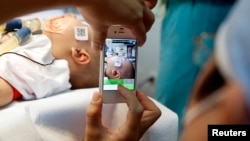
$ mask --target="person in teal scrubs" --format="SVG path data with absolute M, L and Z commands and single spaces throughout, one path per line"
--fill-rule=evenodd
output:
M 179 133 L 182 129 L 182 119 L 184 111 L 188 101 L 189 97 L 191 91 L 195 80 L 203 65 L 195 63 L 193 56 L 195 48 L 194 38 L 200 35 L 205 33 L 210 34 L 216 34 L 217 29 L 228 14 L 231 8 L 236 0 L 168 0 L 164 3 L 166 10 L 166 14 L 163 19 L 161 37 L 160 62 L 156 84 L 156 89 L 155 98 L 163 104 L 175 112 L 176 112 L 179 118 Z M 213 47 L 210 40 L 210 49 L 213 50 Z M 199 55 L 202 56 L 202 50 Z M 199 61 L 203 63 L 206 61 Z

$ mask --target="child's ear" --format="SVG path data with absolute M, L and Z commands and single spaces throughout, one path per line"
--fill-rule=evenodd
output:
M 114 78 L 119 79 L 121 75 L 119 70 L 112 70 L 112 74 Z
M 72 47 L 71 51 L 72 49 L 72 57 L 75 62 L 81 64 L 88 64 L 90 61 L 90 54 L 84 49 L 80 49 Z

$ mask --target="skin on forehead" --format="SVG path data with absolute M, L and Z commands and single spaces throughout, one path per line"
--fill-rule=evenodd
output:
M 50 32 L 53 33 L 64 34 L 62 35 L 68 34 L 69 30 L 70 30 L 74 27 L 71 26 L 83 26 L 84 24 L 78 19 L 77 18 L 75 15 L 71 14 L 67 13 L 69 14 L 65 14 L 65 15 L 52 18 L 47 21 L 44 27 L 44 31 Z
M 74 14 L 73 14 L 68 13 L 61 16 L 54 17 L 50 19 L 47 21 L 46 22 L 43 29 L 44 33 L 45 33 L 49 36 L 54 40 L 64 41 L 63 42 L 62 44 L 56 43 L 57 45 L 62 46 L 63 43 L 63 46 L 74 46 L 76 47 L 90 45 L 90 40 L 92 32 L 92 31 L 87 23 L 78 19 L 77 18 Z M 89 36 L 87 40 L 79 42 L 75 37 L 75 27 L 89 27 L 87 28 L 88 36 Z

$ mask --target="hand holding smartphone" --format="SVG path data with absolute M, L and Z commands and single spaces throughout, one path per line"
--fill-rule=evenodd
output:
M 137 40 L 129 29 L 118 25 L 114 25 L 109 28 L 106 40 L 103 48 L 101 52 L 100 61 L 100 81 L 99 79 L 100 84 L 99 88 L 103 96 L 103 103 L 118 103 L 125 102 L 118 92 L 118 85 L 122 85 L 126 88 L 130 90 L 134 93 L 136 88 L 136 77 L 137 55 Z

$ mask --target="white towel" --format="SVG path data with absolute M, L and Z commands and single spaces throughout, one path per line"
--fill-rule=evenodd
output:
M 7 107 L 0 109 L 0 141 L 70 141 L 81 141 L 83 137 L 84 130 L 85 124 L 85 115 L 86 109 L 92 97 L 93 92 L 99 90 L 96 88 L 92 88 L 90 89 L 82 89 L 66 92 L 59 95 L 54 96 L 43 99 L 31 101 L 19 102 L 15 102 Z M 176 114 L 156 101 L 153 101 L 158 105 L 162 112 L 162 115 L 154 125 L 150 127 L 148 131 L 143 135 L 141 141 L 176 141 L 178 133 L 177 129 L 178 125 L 178 119 Z M 127 107 L 126 104 L 105 104 L 103 108 L 103 122 L 105 126 L 110 127 L 115 127 L 120 125 L 125 119 L 127 111 Z

